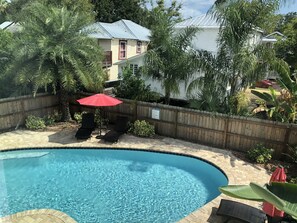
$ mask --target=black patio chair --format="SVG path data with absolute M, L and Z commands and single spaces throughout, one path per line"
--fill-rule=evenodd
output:
M 86 113 L 82 115 L 82 124 L 80 128 L 77 131 L 75 135 L 76 138 L 79 139 L 86 139 L 90 138 L 92 132 L 95 128 L 94 114 L 92 113 Z
M 114 143 L 118 141 L 121 135 L 122 135 L 128 131 L 129 125 L 128 126 L 129 121 L 128 117 L 124 116 L 118 116 L 113 130 L 111 130 L 101 137 L 102 140 L 109 142 Z
M 261 210 L 250 206 L 245 204 L 234 201 L 222 199 L 220 203 L 220 205 L 216 213 L 218 215 L 227 217 L 226 221 L 224 222 L 226 223 L 232 219 L 234 219 L 247 223 L 263 223 L 265 222 L 267 218 L 265 213 Z

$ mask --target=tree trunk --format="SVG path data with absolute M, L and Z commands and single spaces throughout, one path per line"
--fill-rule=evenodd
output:
M 168 105 L 169 105 L 170 101 L 170 90 L 166 88 L 165 89 L 165 94 L 164 103 Z
M 59 98 L 60 100 L 60 109 L 62 113 L 62 121 L 70 121 L 71 119 L 70 111 L 69 106 L 69 98 L 68 93 L 64 87 L 63 87 L 61 83 L 60 86 L 60 94 L 59 92 L 60 96 Z

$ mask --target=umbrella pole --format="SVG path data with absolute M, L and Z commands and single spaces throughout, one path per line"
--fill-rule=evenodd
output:
M 99 131 L 99 135 L 96 136 L 97 139 L 100 139 L 102 136 L 102 112 L 101 108 L 97 109 L 96 108 L 96 113 L 99 115 L 98 120 L 99 121 L 98 125 Z
M 101 133 L 102 123 L 102 119 L 101 112 L 102 114 L 101 109 L 100 107 L 99 112 L 99 135 L 101 138 Z

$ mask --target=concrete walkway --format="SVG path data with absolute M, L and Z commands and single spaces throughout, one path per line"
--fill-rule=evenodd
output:
M 20 130 L 8 132 L 0 134 L 0 150 L 5 150 L 21 148 L 50 147 L 80 147 L 113 148 L 120 148 L 141 149 L 155 151 L 163 151 L 183 154 L 187 154 L 207 160 L 222 169 L 229 178 L 229 184 L 249 184 L 251 181 L 263 184 L 269 181 L 269 174 L 262 168 L 243 161 L 232 155 L 231 151 L 218 149 L 184 141 L 171 138 L 161 137 L 156 137 L 153 139 L 140 138 L 127 134 L 122 136 L 117 144 L 108 144 L 96 139 L 94 134 L 90 139 L 83 141 L 78 141 L 74 138 L 76 127 L 67 125 L 58 129 L 49 129 L 45 131 L 36 131 Z M 72 223 L 76 221 L 64 214 L 56 214 L 61 212 L 53 210 L 43 210 L 39 211 L 35 209 L 32 216 L 32 211 L 25 212 L 0 219 L 0 223 L 6 223 L 10 222 L 17 223 L 34 223 L 38 222 L 51 223 Z M 215 215 L 216 210 L 222 198 L 230 199 L 232 198 L 221 195 L 210 202 L 203 207 L 195 211 L 183 219 L 179 221 L 180 223 L 197 222 L 202 223 L 206 222 L 217 223 L 223 222 L 224 219 Z M 249 204 L 255 207 L 261 208 L 261 203 L 239 200 L 240 202 Z M 57 213 L 50 215 L 47 213 Z M 43 219 L 48 219 L 48 221 L 42 220 Z

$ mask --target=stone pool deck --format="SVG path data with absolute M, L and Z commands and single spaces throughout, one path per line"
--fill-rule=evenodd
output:
M 152 139 L 141 138 L 126 134 L 121 137 L 118 143 L 112 144 L 106 143 L 96 139 L 95 134 L 89 139 L 84 141 L 76 140 L 74 136 L 77 128 L 74 126 L 65 126 L 58 129 L 49 129 L 45 131 L 39 131 L 17 130 L 0 134 L 0 150 L 5 150 L 21 148 L 52 147 L 73 147 L 118 148 L 141 149 L 155 151 L 162 151 L 182 154 L 186 154 L 204 159 L 216 165 L 223 170 L 229 179 L 229 184 L 248 184 L 252 181 L 261 184 L 268 182 L 270 177 L 266 170 L 255 165 L 253 165 L 237 158 L 228 150 L 223 150 L 184 141 L 165 137 L 156 137 Z M 30 210 L 22 212 L 9 216 L 0 219 L 0 223 L 75 223 L 76 221 L 62 212 L 55 210 L 50 210 L 42 209 L 40 210 Z M 216 215 L 216 211 L 222 198 L 232 199 L 224 195 L 221 195 L 210 202 L 203 207 L 193 212 L 189 215 L 179 221 L 179 223 L 199 222 L 200 223 L 222 223 L 225 219 Z M 239 200 L 240 202 L 249 204 L 255 207 L 261 208 L 261 203 Z

